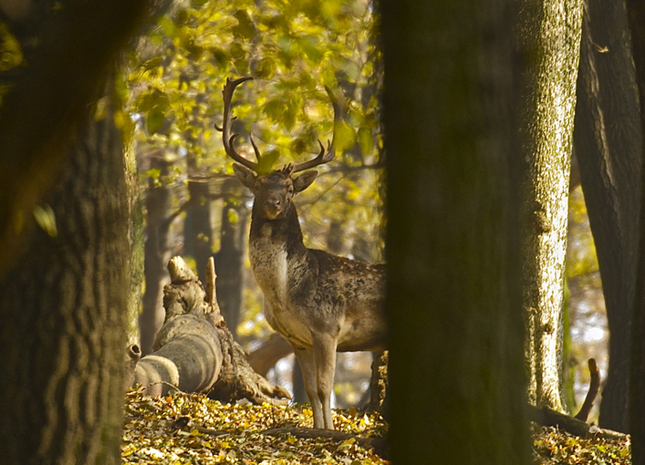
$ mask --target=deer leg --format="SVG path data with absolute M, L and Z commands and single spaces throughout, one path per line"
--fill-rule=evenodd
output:
M 303 349 L 293 348 L 300 364 L 306 391 L 311 403 L 314 421 L 314 428 L 324 428 L 323 411 L 317 392 L 316 375 L 316 366 L 313 349 Z
M 331 399 L 331 393 L 333 388 L 335 368 L 337 342 L 336 338 L 328 334 L 314 333 L 312 330 L 313 345 L 316 370 L 316 378 L 317 394 L 321 404 L 324 422 L 324 428 L 334 430 L 332 414 L 330 405 Z

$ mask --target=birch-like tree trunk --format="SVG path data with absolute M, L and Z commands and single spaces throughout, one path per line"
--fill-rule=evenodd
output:
M 523 80 L 523 94 L 521 104 L 523 120 L 522 140 L 524 154 L 529 164 L 529 176 L 525 183 L 526 207 L 523 275 L 524 279 L 524 306 L 527 333 L 526 356 L 529 378 L 529 402 L 563 412 L 564 406 L 561 389 L 562 379 L 562 355 L 564 276 L 566 251 L 569 185 L 577 74 L 582 24 L 582 0 L 545 0 L 538 2 L 524 1 L 520 19 L 520 29 L 527 60 Z

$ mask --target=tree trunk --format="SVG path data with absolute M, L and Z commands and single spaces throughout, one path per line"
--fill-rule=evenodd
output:
M 520 16 L 520 32 L 524 45 L 530 49 L 523 77 L 523 93 L 520 105 L 524 119 L 521 134 L 524 154 L 529 161 L 529 174 L 525 184 L 526 213 L 523 273 L 524 281 L 524 307 L 527 332 L 526 355 L 529 378 L 528 400 L 535 405 L 548 407 L 554 410 L 564 411 L 562 392 L 563 306 L 568 212 L 568 199 L 577 74 L 582 23 L 582 0 L 545 0 L 541 2 L 524 2 L 525 7 Z
M 209 188 L 209 184 L 202 179 L 191 179 L 189 176 L 188 187 L 188 202 L 186 210 L 186 214 L 184 232 L 184 255 L 194 258 L 196 268 L 200 274 L 200 278 L 204 279 L 203 273 L 206 268 L 209 257 L 212 255 L 212 233 L 210 209 L 211 203 Z M 197 172 L 197 161 L 194 154 L 189 151 L 187 158 L 188 170 L 189 174 Z
M 141 350 L 144 355 L 152 352 L 155 338 L 164 321 L 164 314 L 162 302 L 164 285 L 168 283 L 166 265 L 170 257 L 168 241 L 170 198 L 169 187 L 163 182 L 163 177 L 167 175 L 168 162 L 164 159 L 162 150 L 158 150 L 149 155 L 151 160 L 151 168 L 160 169 L 159 184 L 155 184 L 155 180 L 150 179 L 145 203 L 146 207 L 146 237 L 144 247 L 145 290 L 142 301 L 143 310 L 139 319 L 139 325 L 141 340 Z
M 441 5 L 411 0 L 382 1 L 382 13 L 385 66 L 385 116 L 388 180 L 388 227 L 386 308 L 389 315 L 391 412 L 390 446 L 393 463 L 492 464 L 530 464 L 522 348 L 523 344 L 520 243 L 520 181 L 524 172 L 517 136 L 518 119 L 514 112 L 514 42 L 507 25 L 515 23 L 510 1 L 456 2 Z
M 632 464 L 637 465 L 645 464 L 645 406 L 645 288 L 643 284 L 645 280 L 645 183 L 643 177 L 645 173 L 644 168 L 641 172 L 641 202 L 639 236 L 639 252 L 637 260 L 636 287 L 633 311 L 630 393 L 629 409 L 630 413 L 630 426 L 632 438 Z M 629 25 L 631 29 L 634 62 L 635 64 L 640 106 L 640 113 L 641 135 L 645 136 L 645 5 L 641 2 L 633 0 L 627 0 L 627 6 Z M 641 154 L 645 153 L 641 145 Z
M 250 212 L 244 205 L 239 205 L 239 200 L 235 201 L 241 197 L 240 185 L 237 179 L 232 179 L 221 187 L 224 193 L 224 203 L 221 216 L 220 241 L 220 247 L 215 257 L 218 268 L 217 293 L 222 313 L 235 337 L 241 317 L 244 282 L 245 247 L 247 230 L 246 226 Z
M 129 40 L 148 3 L 142 0 L 119 0 L 112 2 L 93 0 L 70 0 L 54 14 L 55 0 L 0 2 L 0 15 L 2 22 L 17 39 L 25 61 L 17 63 L 15 67 L 7 70 L 6 58 L 11 58 L 11 50 L 3 50 L 3 62 L 2 83 L 5 90 L 0 107 L 0 140 L 3 144 L 0 161 L 0 280 L 26 247 L 29 219 L 32 211 L 52 185 L 62 167 L 66 166 L 68 142 L 73 129 L 82 124 L 88 105 L 101 89 L 107 70 L 118 51 Z
M 74 143 L 63 173 L 40 210 L 46 219 L 30 238 L 27 252 L 0 283 L 0 360 L 3 374 L 0 378 L 0 455 L 5 464 L 119 464 L 122 420 L 123 388 L 123 351 L 126 341 L 126 312 L 129 287 L 127 209 L 121 136 L 109 114 L 101 120 L 89 122 Z
M 142 195 L 134 149 L 130 146 L 125 151 L 124 158 L 125 162 L 129 226 L 130 256 L 130 288 L 127 315 L 127 325 L 128 345 L 140 343 L 139 318 L 143 309 L 142 299 L 144 294 L 145 272 L 145 226 Z
M 602 427 L 628 432 L 628 392 L 632 306 L 634 301 L 641 184 L 642 142 L 639 115 L 638 98 L 626 10 L 623 2 L 606 2 L 599 0 L 587 0 L 583 29 L 574 139 L 581 181 L 597 252 L 610 332 L 609 347 L 609 365 L 603 393 L 599 420 Z

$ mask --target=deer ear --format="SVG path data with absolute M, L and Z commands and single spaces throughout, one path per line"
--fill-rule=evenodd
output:
M 255 183 L 256 177 L 255 173 L 250 169 L 238 163 L 233 163 L 233 169 L 236 175 L 243 185 L 252 190 Z
M 312 184 L 318 175 L 318 171 L 314 170 L 310 170 L 303 173 L 303 174 L 293 179 L 294 190 L 296 193 L 304 190 Z

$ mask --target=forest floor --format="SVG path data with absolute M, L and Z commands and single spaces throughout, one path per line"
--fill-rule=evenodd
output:
M 311 409 L 299 406 L 241 405 L 221 404 L 202 395 L 177 392 L 163 397 L 147 397 L 135 390 L 126 395 L 125 423 L 122 450 L 122 464 L 198 464 L 203 465 L 219 463 L 252 464 L 334 464 L 352 465 L 388 464 L 384 438 L 387 433 L 387 425 L 379 415 L 361 413 L 353 409 L 345 411 L 336 410 L 334 416 L 337 438 L 303 438 L 312 426 Z M 631 449 L 629 440 L 611 440 L 596 436 L 589 438 L 579 438 L 554 429 L 534 426 L 532 431 L 534 462 L 540 465 L 585 464 L 621 465 L 631 463 Z

